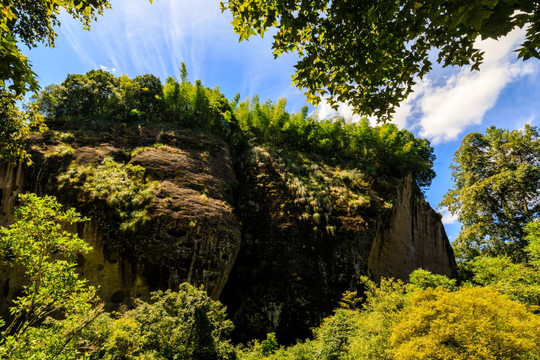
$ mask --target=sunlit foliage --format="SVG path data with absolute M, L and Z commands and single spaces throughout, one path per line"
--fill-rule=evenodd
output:
M 525 238 L 528 242 L 526 250 L 529 256 L 529 262 L 534 265 L 540 268 L 540 219 L 530 223 L 525 226 L 526 237 Z
M 72 163 L 66 171 L 58 176 L 59 189 L 68 192 L 77 193 L 79 197 L 90 201 L 101 200 L 106 201 L 114 210 L 120 221 L 120 231 L 134 231 L 137 226 L 145 222 L 147 218 L 147 208 L 157 190 L 158 182 L 146 180 L 145 169 L 139 165 L 123 164 L 116 162 L 110 158 L 106 158 L 101 164 L 93 165 L 89 164 L 83 165 Z
M 238 103 L 234 113 L 240 128 L 254 142 L 272 144 L 295 149 L 323 156 L 341 164 L 349 162 L 371 176 L 387 176 L 401 178 L 408 174 L 412 174 L 420 186 L 429 186 L 435 174 L 432 169 L 434 158 L 433 149 L 428 140 L 416 138 L 408 130 L 401 130 L 392 124 L 372 127 L 367 120 L 353 122 L 340 118 L 321 120 L 307 116 L 307 107 L 299 113 L 290 114 L 285 111 L 285 100 L 281 99 L 276 104 L 269 100 L 262 105 L 257 97 Z
M 510 300 L 488 288 L 473 287 L 451 292 L 442 288 L 434 289 L 430 288 L 413 293 L 409 305 L 401 312 L 399 322 L 392 327 L 391 346 L 389 352 L 394 360 L 423 359 L 453 359 L 457 360 L 496 359 L 531 359 L 540 355 L 540 317 L 529 312 L 525 306 Z
M 390 279 L 381 279 L 380 286 L 364 277 L 363 279 L 366 289 L 364 303 L 357 308 L 352 308 L 348 304 L 354 303 L 359 304 L 354 298 L 354 294 L 350 293 L 344 299 L 345 307 L 336 309 L 335 314 L 324 319 L 321 325 L 314 330 L 314 339 L 299 343 L 291 347 L 285 348 L 274 345 L 272 351 L 263 352 L 264 342 L 254 342 L 248 347 L 242 349 L 240 358 L 253 359 L 261 358 L 268 359 L 306 359 L 337 360 L 341 359 L 352 360 L 356 359 L 375 360 L 384 359 L 390 346 L 391 326 L 397 322 L 400 312 L 407 303 L 406 287 L 403 282 Z
M 469 259 L 482 254 L 491 255 L 507 255 L 515 261 L 523 261 L 525 257 L 524 248 L 527 244 L 523 227 L 540 216 L 540 156 L 540 136 L 536 127 L 525 124 L 524 129 L 510 131 L 493 127 L 488 128 L 485 134 L 471 133 L 464 138 L 460 147 L 456 152 L 451 166 L 454 185 L 444 197 L 441 205 L 447 207 L 452 214 L 457 215 L 462 225 L 461 231 L 454 245 L 457 252 L 463 259 Z
M 409 281 L 408 285 L 409 291 L 413 291 L 417 289 L 436 288 L 441 287 L 449 290 L 453 290 L 457 289 L 457 282 L 455 279 L 451 279 L 446 276 L 442 275 L 434 274 L 429 271 L 422 269 L 418 269 L 409 274 Z
M 0 254 L 4 263 L 17 269 L 24 269 L 25 283 L 21 294 L 14 300 L 10 311 L 11 315 L 0 334 L 0 358 L 17 360 L 36 359 L 70 359 L 75 357 L 72 351 L 67 350 L 68 344 L 82 329 L 99 314 L 102 306 L 96 306 L 96 288 L 87 285 L 86 280 L 80 279 L 76 271 L 75 256 L 88 252 L 91 248 L 78 236 L 63 229 L 64 225 L 76 223 L 82 220 L 79 214 L 72 209 L 62 210 L 62 206 L 52 197 L 38 197 L 34 194 L 20 195 L 20 205 L 15 212 L 16 222 L 8 228 L 0 227 Z
M 177 291 L 154 292 L 151 302 L 138 301 L 135 308 L 124 313 L 115 319 L 106 314 L 103 315 L 85 331 L 78 341 L 79 350 L 84 351 L 92 359 L 150 359 L 157 360 L 200 359 L 229 360 L 236 359 L 236 353 L 227 339 L 233 327 L 232 322 L 226 318 L 225 308 L 218 302 L 209 298 L 205 291 L 184 282 Z

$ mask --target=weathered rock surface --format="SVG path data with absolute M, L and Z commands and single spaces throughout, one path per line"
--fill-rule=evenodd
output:
M 235 334 L 236 340 L 243 341 L 254 337 L 264 337 L 267 332 L 276 332 L 281 341 L 289 342 L 311 335 L 310 328 L 316 325 L 333 310 L 344 291 L 358 287 L 360 275 L 367 274 L 367 256 L 376 230 L 363 221 L 361 225 L 345 227 L 342 219 L 338 220 L 337 229 L 334 235 L 320 229 L 314 229 L 315 224 L 309 219 L 304 220 L 298 219 L 298 214 L 302 214 L 304 205 L 287 204 L 286 200 L 295 198 L 278 173 L 275 155 L 263 155 L 254 159 L 251 153 L 243 159 L 239 190 L 238 213 L 243 223 L 242 246 L 235 266 L 224 292 L 223 301 L 228 307 L 236 327 Z
M 54 195 L 63 203 L 76 208 L 91 220 L 72 229 L 93 246 L 94 251 L 78 259 L 81 274 L 100 287 L 99 294 L 111 310 L 121 304 L 129 304 L 134 297 L 147 297 L 150 291 L 175 287 L 184 281 L 203 286 L 215 300 L 219 297 L 234 263 L 240 244 L 240 226 L 229 203 L 231 195 L 229 184 L 234 183 L 235 177 L 228 148 L 221 140 L 196 133 L 163 134 L 153 129 L 141 134 L 127 133 L 109 137 L 107 143 L 84 139 L 72 141 L 73 154 L 55 155 L 56 139 L 39 136 L 33 139 L 32 153 L 33 166 L 0 164 L 0 224 L 6 225 L 13 221 L 13 208 L 17 194 L 22 191 L 31 191 L 41 195 L 45 194 Z M 75 189 L 65 188 L 59 189 L 57 176 L 65 171 L 70 163 L 81 165 L 102 163 L 107 158 L 113 158 L 121 163 L 139 165 L 146 169 L 146 178 L 160 182 L 147 209 L 146 221 L 138 225 L 136 231 L 121 231 L 113 208 L 104 200 L 91 198 Z M 14 282 L 10 273 L 4 272 L 5 277 L 0 276 L 0 286 L 4 286 L 4 294 L 11 299 L 15 288 L 21 281 Z M 158 141 L 169 145 L 151 146 Z M 139 147 L 136 155 L 130 155 L 135 147 Z
M 35 136 L 32 141 L 33 166 L 0 164 L 0 225 L 11 224 L 17 193 L 25 191 L 54 195 L 62 202 L 76 209 L 93 220 L 71 228 L 93 246 L 93 252 L 78 259 L 81 274 L 100 287 L 100 295 L 110 309 L 129 302 L 135 297 L 147 297 L 150 291 L 175 287 L 182 281 L 204 286 L 211 296 L 224 302 L 236 326 L 235 338 L 241 341 L 275 331 L 282 342 L 310 336 L 310 330 L 334 309 L 344 290 L 361 289 L 360 276 L 389 276 L 407 279 L 410 272 L 419 267 L 441 274 L 451 275 L 454 265 L 453 254 L 439 216 L 425 201 L 421 192 L 410 178 L 397 187 L 381 182 L 378 191 L 357 172 L 347 175 L 345 170 L 307 161 L 305 167 L 286 169 L 288 165 L 275 152 L 252 148 L 234 162 L 227 145 L 217 138 L 185 131 L 165 132 L 155 129 L 117 129 L 109 132 L 98 129 L 75 136 L 63 136 L 62 141 L 50 134 Z M 93 199 L 74 188 L 59 188 L 58 176 L 72 164 L 96 166 L 111 158 L 120 163 L 143 166 L 147 179 L 159 182 L 148 208 L 146 220 L 133 231 L 121 231 L 115 209 L 104 199 Z M 2 267 L 0 277 L 3 295 L 0 299 L 0 312 L 6 312 L 9 300 L 15 296 L 23 281 L 19 274 Z M 319 199 L 303 194 L 318 181 L 321 195 Z M 61 143 L 68 143 L 73 151 L 64 153 L 58 150 Z M 379 193 L 392 192 L 390 201 Z M 308 172 L 316 168 L 318 180 Z M 233 171 L 233 162 L 238 163 L 237 172 Z
M 236 327 L 236 340 L 245 341 L 253 336 L 264 337 L 267 332 L 276 332 L 280 341 L 289 342 L 311 335 L 310 330 L 334 309 L 344 291 L 352 289 L 362 290 L 359 279 L 363 274 L 377 278 L 384 276 L 408 279 L 409 273 L 420 267 L 440 274 L 451 275 L 454 265 L 453 253 L 438 214 L 425 202 L 422 194 L 412 179 L 408 179 L 398 188 L 392 209 L 387 209 L 377 194 L 370 188 L 370 203 L 358 211 L 352 213 L 339 205 L 338 194 L 331 196 L 332 207 L 332 222 L 335 226 L 334 235 L 316 227 L 314 221 L 298 219 L 304 205 L 288 205 L 296 196 L 286 184 L 280 172 L 277 154 L 263 154 L 255 157 L 251 155 L 245 156 L 238 173 L 240 186 L 237 212 L 243 223 L 242 246 L 222 299 L 228 307 Z M 341 187 L 349 186 L 342 182 Z
M 25 184 L 24 174 L 25 176 L 24 165 L 20 164 L 15 165 L 13 164 L 3 164 L 0 168 L 0 226 L 6 226 L 14 221 L 13 210 L 18 195 Z
M 412 178 L 408 178 L 398 188 L 396 201 L 390 219 L 379 223 L 368 260 L 369 269 L 374 278 L 391 277 L 407 280 L 410 273 L 418 268 L 427 269 L 434 273 L 451 276 L 455 262 L 453 251 L 448 240 L 439 214 L 433 210 L 429 204 L 425 201 L 423 195 L 415 184 Z

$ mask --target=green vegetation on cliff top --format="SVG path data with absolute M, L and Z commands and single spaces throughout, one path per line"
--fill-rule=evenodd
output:
M 211 89 L 204 87 L 200 81 L 192 83 L 187 80 L 187 74 L 183 71 L 180 81 L 169 76 L 164 85 L 153 75 L 138 76 L 132 79 L 125 75 L 118 77 L 101 70 L 93 70 L 84 75 L 69 75 L 62 84 L 48 86 L 37 97 L 35 103 L 46 119 L 63 122 L 67 125 L 81 120 L 86 124 L 101 122 L 112 124 L 125 124 L 129 126 L 148 125 L 167 127 L 180 127 L 198 129 L 216 134 L 226 140 L 239 151 L 250 145 L 272 145 L 318 155 L 334 164 L 350 168 L 357 168 L 371 178 L 402 178 L 411 173 L 420 187 L 429 186 L 435 174 L 432 169 L 434 158 L 433 149 L 427 140 L 416 138 L 408 130 L 400 130 L 393 124 L 371 127 L 366 119 L 357 123 L 338 118 L 320 120 L 307 115 L 307 107 L 298 113 L 289 113 L 285 110 L 286 100 L 260 102 L 257 96 L 240 102 L 239 94 L 231 101 L 227 100 L 218 88 Z
M 147 215 L 146 210 L 157 190 L 158 182 L 145 179 L 145 169 L 139 165 L 121 164 L 107 157 L 101 164 L 93 165 L 80 165 L 72 163 L 66 171 L 58 176 L 59 190 L 70 191 L 76 191 L 83 202 L 87 196 L 90 200 L 104 200 L 113 209 L 120 220 L 120 231 L 135 231 L 137 226 L 145 222 Z

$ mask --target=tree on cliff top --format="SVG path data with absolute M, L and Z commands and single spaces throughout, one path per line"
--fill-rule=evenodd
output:
M 337 101 L 350 103 L 358 114 L 376 115 L 382 121 L 388 120 L 395 111 L 396 107 L 410 94 L 417 78 L 421 78 L 431 70 L 432 64 L 428 55 L 434 50 L 438 51 L 438 62 L 446 66 L 462 66 L 471 64 L 473 69 L 478 69 L 482 61 L 482 52 L 473 45 L 477 37 L 495 39 L 507 34 L 515 28 L 527 27 L 527 37 L 518 50 L 519 56 L 525 60 L 532 57 L 540 58 L 538 50 L 540 46 L 540 2 L 533 0 L 485 0 L 461 1 L 436 0 L 432 1 L 400 0 L 294 0 L 231 0 L 221 3 L 222 10 L 229 9 L 232 14 L 234 31 L 240 35 L 240 40 L 248 39 L 251 35 L 263 35 L 271 28 L 277 28 L 272 48 L 276 57 L 286 52 L 297 52 L 300 58 L 292 81 L 298 88 L 305 89 L 308 100 L 316 104 L 324 97 L 337 108 Z
M 469 134 L 464 138 L 460 147 L 456 152 L 451 167 L 454 186 L 444 197 L 441 205 L 446 206 L 452 214 L 457 215 L 462 225 L 462 230 L 455 242 L 455 249 L 463 258 L 472 258 L 480 254 L 495 255 L 506 255 L 517 261 L 522 261 L 525 256 L 524 248 L 527 244 L 523 226 L 540 216 L 540 136 L 537 127 L 526 125 L 524 129 L 510 131 L 491 127 L 487 129 L 486 134 L 474 133 Z

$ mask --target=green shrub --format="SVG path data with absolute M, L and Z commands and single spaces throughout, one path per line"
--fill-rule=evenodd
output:
M 513 263 L 509 257 L 504 256 L 492 257 L 482 256 L 470 261 L 469 265 L 473 273 L 473 283 L 484 286 L 488 286 L 497 291 L 508 296 L 510 299 L 518 301 L 525 304 L 536 306 L 540 306 L 540 268 L 523 263 Z
M 168 149 L 169 150 L 174 150 L 172 148 L 165 144 L 159 143 L 155 143 L 151 145 L 153 146 L 138 147 L 134 149 L 130 152 L 131 157 L 133 157 L 149 149 L 156 148 L 160 148 L 164 147 Z M 182 151 L 178 149 L 174 149 L 175 152 L 180 152 Z
M 529 242 L 525 250 L 529 258 L 529 263 L 534 266 L 540 269 L 540 221 L 538 220 L 528 223 L 525 227 L 525 231 L 526 235 L 525 239 Z
M 71 146 L 67 144 L 62 143 L 58 145 L 57 145 L 45 152 L 45 158 L 56 157 L 61 157 L 59 158 L 68 157 L 72 157 L 74 154 L 74 148 Z
M 209 298 L 206 292 L 186 283 L 182 283 L 177 292 L 170 291 L 153 293 L 151 303 L 138 301 L 135 309 L 127 311 L 117 319 L 98 319 L 99 323 L 93 325 L 86 330 L 80 342 L 81 346 L 91 344 L 87 353 L 92 359 L 142 359 L 165 360 L 193 359 L 204 360 L 231 360 L 236 359 L 236 353 L 229 341 L 228 337 L 233 328 L 232 322 L 226 318 L 225 308 L 218 302 Z
M 65 173 L 58 175 L 59 189 L 75 190 L 80 200 L 104 200 L 112 208 L 121 221 L 120 230 L 126 232 L 133 231 L 147 220 L 147 208 L 157 190 L 158 182 L 154 181 L 148 181 L 145 176 L 145 169 L 139 165 L 121 164 L 108 157 L 99 165 L 83 165 L 71 164 Z
M 409 282 L 408 287 L 411 292 L 417 289 L 425 289 L 429 287 L 434 288 L 441 287 L 450 290 L 454 290 L 457 288 L 455 279 L 451 279 L 443 275 L 433 274 L 429 271 L 422 269 L 417 269 L 409 275 Z

